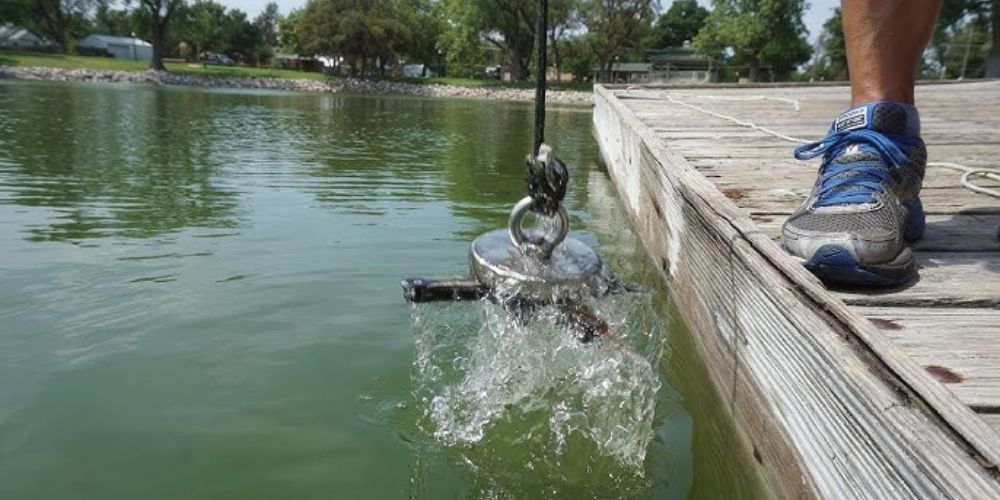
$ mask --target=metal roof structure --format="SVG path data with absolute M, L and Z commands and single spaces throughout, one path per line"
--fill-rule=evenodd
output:
M 10 24 L 0 26 L 0 47 L 11 48 L 23 48 L 42 47 L 54 45 L 52 42 L 33 33 L 25 28 Z
M 152 44 L 143 40 L 137 38 L 108 35 L 95 34 L 91 34 L 81 40 L 79 45 L 84 47 L 103 48 L 112 45 L 118 45 L 146 47 L 152 47 Z

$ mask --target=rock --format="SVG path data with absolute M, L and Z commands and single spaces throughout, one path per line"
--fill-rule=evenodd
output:
M 220 88 L 281 90 L 290 91 L 371 94 L 389 94 L 531 102 L 534 98 L 534 90 L 492 87 L 481 87 L 477 88 L 435 84 L 425 85 L 397 82 L 353 79 L 349 78 L 323 81 L 275 78 L 223 77 L 187 75 L 154 70 L 142 72 L 107 71 L 99 70 L 9 66 L 0 65 L 0 78 L 9 78 L 33 80 L 71 81 L 190 86 Z M 546 94 L 546 102 L 579 105 L 592 105 L 592 94 L 588 92 L 549 90 Z

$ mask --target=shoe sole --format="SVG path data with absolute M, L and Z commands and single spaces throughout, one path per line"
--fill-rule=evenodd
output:
M 803 263 L 804 267 L 827 284 L 854 287 L 882 288 L 899 286 L 912 280 L 917 275 L 917 266 L 912 251 L 906 247 L 894 258 L 886 262 L 871 264 L 860 264 L 849 251 L 841 246 L 830 244 L 818 248 L 809 260 L 798 259 Z M 918 241 L 922 237 L 926 227 L 925 215 L 919 197 L 903 205 L 906 212 L 903 230 L 903 239 L 908 242 Z
M 902 252 L 891 261 L 874 264 L 860 264 L 845 248 L 835 245 L 824 245 L 815 252 L 811 259 L 804 262 L 805 268 L 828 284 L 863 287 L 895 287 L 906 283 L 916 276 L 917 268 L 915 258 L 909 248 L 904 248 Z

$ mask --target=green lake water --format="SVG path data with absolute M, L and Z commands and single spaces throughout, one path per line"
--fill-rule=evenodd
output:
M 656 288 L 655 298 L 618 299 L 602 307 L 623 341 L 585 347 L 541 326 L 512 334 L 490 305 L 474 303 L 409 306 L 402 300 L 399 279 L 414 275 L 452 275 L 466 270 L 469 240 L 504 224 L 511 205 L 524 194 L 522 160 L 531 145 L 531 106 L 513 103 L 0 81 L 0 499 L 554 498 L 756 498 L 762 493 L 709 380 L 656 272 L 639 246 L 600 162 L 587 109 L 552 109 L 547 135 L 572 172 L 567 203 L 577 237 L 596 247 L 615 274 Z

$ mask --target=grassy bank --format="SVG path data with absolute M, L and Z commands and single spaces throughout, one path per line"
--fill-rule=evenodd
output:
M 148 62 L 127 60 L 104 57 L 10 51 L 0 50 L 0 65 L 19 66 L 33 66 L 57 68 L 115 71 L 144 71 L 148 69 Z M 329 78 L 320 73 L 268 68 L 255 68 L 239 66 L 223 66 L 177 63 L 168 62 L 165 66 L 168 71 L 179 74 L 226 77 L 277 78 L 323 80 Z M 412 84 L 431 85 L 435 84 L 477 88 L 534 88 L 535 83 L 531 81 L 518 82 L 447 77 L 434 77 L 430 78 L 405 78 L 393 80 Z M 592 84 L 577 82 L 550 82 L 548 88 L 554 90 L 583 91 L 588 92 L 592 91 Z
M 14 66 L 34 66 L 73 69 L 82 69 L 116 71 L 146 71 L 149 67 L 149 62 L 117 59 L 104 57 L 7 51 L 0 51 L 0 64 Z M 257 77 L 321 80 L 327 78 L 321 73 L 265 68 L 256 68 L 237 66 L 223 66 L 177 63 L 169 63 L 165 65 L 168 71 L 180 74 L 227 77 Z

